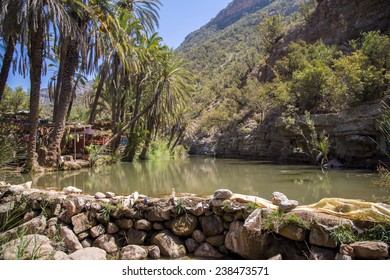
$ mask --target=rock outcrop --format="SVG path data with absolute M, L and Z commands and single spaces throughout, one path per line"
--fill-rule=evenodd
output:
M 228 131 L 204 138 L 194 139 L 191 144 L 191 154 L 213 155 L 219 157 L 239 158 L 268 160 L 290 162 L 307 162 L 309 159 L 303 155 L 294 152 L 294 148 L 298 146 L 304 147 L 305 143 L 301 137 L 288 130 L 276 114 L 261 124 L 250 120 L 243 125 L 248 129 L 244 130 L 238 128 L 234 128 Z M 384 154 L 378 146 L 385 147 L 385 140 L 378 127 L 377 120 L 380 116 L 380 102 L 378 101 L 359 105 L 339 113 L 311 115 L 319 132 L 323 131 L 330 136 L 331 150 L 331 157 L 341 159 L 347 167 L 369 168 L 377 165 L 379 159 L 385 160 Z

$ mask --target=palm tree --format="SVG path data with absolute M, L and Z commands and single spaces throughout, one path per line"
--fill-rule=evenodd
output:
M 106 80 L 109 75 L 108 67 L 112 70 L 113 66 L 119 67 L 123 66 L 128 68 L 129 72 L 134 69 L 133 65 L 126 64 L 129 60 L 131 61 L 135 46 L 133 42 L 133 36 L 144 32 L 154 32 L 156 26 L 158 26 L 158 14 L 159 6 L 161 5 L 160 0 L 120 0 L 116 2 L 117 17 L 121 28 L 128 36 L 121 44 L 127 44 L 130 48 L 126 50 L 130 53 L 129 54 L 120 58 L 123 60 L 119 63 L 118 58 L 113 59 L 116 55 L 118 46 L 111 48 L 107 48 L 111 50 L 107 54 L 103 54 L 104 58 L 99 73 L 99 82 L 97 86 L 93 104 L 92 105 L 89 119 L 89 123 L 93 123 L 95 121 L 97 106 Z M 108 42 L 108 44 L 112 44 L 112 42 Z
M 74 81 L 76 72 L 80 67 L 83 72 L 89 73 L 97 66 L 97 62 L 100 54 L 99 49 L 101 37 L 109 34 L 109 29 L 115 27 L 115 20 L 113 16 L 112 6 L 109 0 L 91 1 L 82 0 L 77 3 L 73 2 L 67 8 L 69 16 L 76 22 L 81 34 L 78 38 L 70 36 L 67 34 L 61 34 L 60 57 L 59 69 L 56 87 L 57 91 L 54 98 L 55 102 L 56 110 L 54 118 L 54 128 L 49 138 L 46 157 L 42 160 L 41 164 L 53 168 L 58 168 L 61 154 L 60 148 L 65 129 L 65 123 L 72 97 L 74 86 Z M 96 49 L 88 51 L 87 45 L 93 45 Z M 87 60 L 87 54 L 90 55 Z
M 76 37 L 74 25 L 64 8 L 63 1 L 57 0 L 2 0 L 2 11 L 1 15 L 2 25 L 16 23 L 19 29 L 17 33 L 20 37 L 21 47 L 22 51 L 26 45 L 30 67 L 30 87 L 29 142 L 27 148 L 27 159 L 25 167 L 27 172 L 37 167 L 36 156 L 36 139 L 39 117 L 39 104 L 41 83 L 41 79 L 45 53 L 50 53 L 50 40 L 49 36 L 51 27 L 54 31 L 59 30 L 71 36 Z M 16 36 L 14 34 L 9 36 Z

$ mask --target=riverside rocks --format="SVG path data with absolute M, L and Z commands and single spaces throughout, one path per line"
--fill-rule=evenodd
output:
M 25 201 L 23 210 L 26 214 L 21 216 L 21 225 L 2 232 L 0 236 L 9 240 L 0 245 L 0 258 L 12 259 L 21 258 L 29 259 L 33 258 L 63 260 L 92 260 L 119 259 L 124 260 L 169 258 L 173 259 L 182 258 L 189 254 L 196 258 L 217 259 L 225 258 L 250 259 L 268 259 L 276 257 L 283 260 L 310 259 L 337 259 L 341 260 L 354 259 L 389 259 L 389 244 L 377 241 L 351 242 L 347 244 L 339 244 L 334 237 L 336 231 L 353 229 L 357 232 L 372 231 L 373 223 L 365 223 L 314 212 L 304 208 L 292 209 L 283 209 L 283 204 L 292 201 L 280 193 L 273 193 L 272 202 L 279 207 L 262 208 L 250 207 L 244 201 L 236 199 L 229 190 L 219 189 L 210 197 L 187 197 L 147 198 L 141 195 L 133 196 L 130 204 L 126 201 L 128 197 L 116 196 L 112 193 L 106 193 L 103 199 L 71 192 L 67 195 L 20 187 L 2 186 L 0 190 L 0 209 L 9 209 L 0 215 L 19 207 L 18 201 Z M 21 229 L 25 230 L 25 239 L 34 245 L 22 256 L 15 256 L 16 248 L 21 246 L 15 234 Z M 43 248 L 37 256 L 37 246 Z

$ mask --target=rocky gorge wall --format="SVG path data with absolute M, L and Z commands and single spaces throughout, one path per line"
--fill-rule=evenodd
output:
M 382 230 L 390 224 L 380 224 L 362 219 L 348 219 L 327 214 L 314 212 L 304 208 L 298 209 L 296 201 L 289 200 L 283 194 L 275 192 L 272 198 L 272 204 L 267 200 L 234 194 L 228 190 L 217 190 L 211 197 L 199 197 L 192 195 L 182 197 L 150 198 L 135 193 L 129 196 L 118 196 L 112 193 L 89 195 L 81 194 L 79 189 L 69 187 L 60 192 L 31 189 L 29 184 L 14 186 L 3 184 L 0 188 L 0 259 L 54 259 L 59 260 L 104 259 L 119 259 L 123 260 L 168 258 L 243 259 L 336 259 L 340 260 L 361 259 L 389 259 L 389 244 L 375 239 L 362 241 L 337 239 L 337 232 L 348 230 L 361 233 L 372 232 L 380 225 Z M 18 226 L 8 228 L 5 218 L 19 217 Z M 390 205 L 371 205 L 377 207 L 390 218 Z
M 277 113 L 262 123 L 258 123 L 252 119 L 229 129 L 225 132 L 212 135 L 203 135 L 189 141 L 190 153 L 195 154 L 223 157 L 253 159 L 289 162 L 307 162 L 308 158 L 303 155 L 294 152 L 294 147 L 305 147 L 302 137 L 295 134 L 287 129 Z M 331 138 L 331 152 L 330 157 L 340 160 L 348 167 L 371 168 L 376 166 L 379 159 L 386 160 L 380 147 L 386 148 L 386 141 L 379 129 L 377 121 L 381 117 L 380 108 L 380 102 L 371 102 L 354 107 L 338 113 L 312 115 L 316 128 L 319 133 L 323 132 Z

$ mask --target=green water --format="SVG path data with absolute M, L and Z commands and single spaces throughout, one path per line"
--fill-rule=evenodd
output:
M 237 193 L 260 196 L 269 200 L 273 191 L 278 191 L 282 192 L 292 199 L 298 200 L 301 205 L 313 203 L 325 197 L 335 197 L 361 199 L 372 201 L 379 197 L 390 196 L 390 192 L 374 188 L 369 185 L 376 175 L 368 171 L 356 170 L 343 170 L 323 172 L 317 167 L 297 165 L 281 165 L 255 161 L 234 160 L 193 157 L 186 160 L 156 161 L 150 161 L 130 163 L 122 163 L 114 165 L 76 171 L 49 173 L 41 177 L 35 177 L 33 181 L 33 187 L 47 188 L 59 190 L 67 186 L 74 186 L 88 193 L 111 191 L 117 194 L 130 194 L 135 191 L 153 197 L 171 194 L 173 187 L 176 193 L 192 193 L 204 195 L 212 194 L 217 188 L 227 188 Z

